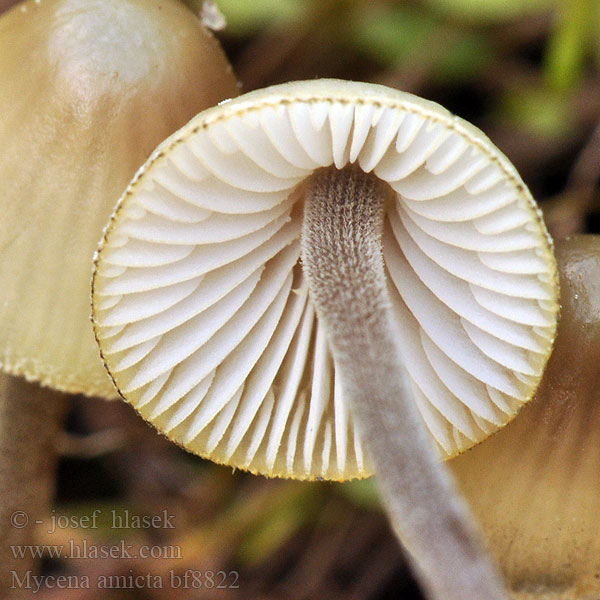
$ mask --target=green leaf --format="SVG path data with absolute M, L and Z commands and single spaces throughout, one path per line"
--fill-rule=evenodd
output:
M 449 81 L 463 81 L 474 77 L 484 69 L 494 57 L 494 51 L 483 35 L 472 32 L 460 32 L 462 33 L 449 43 L 439 55 L 438 63 L 434 71 L 434 75 L 438 80 Z
M 522 89 L 510 93 L 503 98 L 500 117 L 511 122 L 511 126 L 525 129 L 534 135 L 552 139 L 558 139 L 564 137 L 571 129 L 573 123 L 570 108 L 569 96 L 544 87 L 530 89 Z
M 433 77 L 442 81 L 464 80 L 477 74 L 489 61 L 493 54 L 492 48 L 483 34 L 463 28 L 452 26 L 425 12 L 406 7 L 381 6 L 367 12 L 355 12 L 350 42 L 364 53 L 387 68 L 411 65 L 417 70 L 431 71 Z
M 355 15 L 351 40 L 357 47 L 372 58 L 385 65 L 393 65 L 400 61 L 405 60 L 429 38 L 434 32 L 436 24 L 426 15 L 417 11 L 401 7 L 386 10 L 382 7 L 381 9 L 374 9 L 367 12 L 357 12 Z
M 593 38 L 594 26 L 598 26 L 591 17 L 598 12 L 597 0 L 562 0 L 555 29 L 550 39 L 546 57 L 545 71 L 546 83 L 556 90 L 563 91 L 573 89 L 581 79 L 583 72 L 584 62 Z
M 495 22 L 509 20 L 525 16 L 551 8 L 556 0 L 426 0 L 426 4 L 443 14 L 456 19 L 483 22 Z
M 286 26 L 297 22 L 303 19 L 307 9 L 306 2 L 302 0 L 217 0 L 218 9 L 225 15 L 227 23 L 227 33 L 240 36 L 248 35 L 267 26 Z
M 266 560 L 289 540 L 301 527 L 314 520 L 315 516 L 322 509 L 322 494 L 316 486 L 303 484 L 299 486 L 293 485 L 288 488 L 284 487 L 281 494 L 273 496 L 270 504 L 268 513 L 263 513 L 256 518 L 246 530 L 237 548 L 237 557 L 243 564 L 251 566 L 256 565 Z
M 356 480 L 344 483 L 339 486 L 339 492 L 357 506 L 364 508 L 379 510 L 381 505 L 379 494 L 373 477 L 368 479 Z

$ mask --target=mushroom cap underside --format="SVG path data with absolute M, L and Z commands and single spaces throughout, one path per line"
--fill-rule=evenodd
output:
M 451 457 L 471 447 L 508 422 L 535 391 L 552 347 L 558 314 L 558 283 L 551 243 L 537 207 L 514 168 L 480 131 L 432 102 L 377 85 L 328 80 L 283 84 L 245 95 L 205 111 L 160 145 L 120 199 L 97 255 L 93 286 L 93 318 L 96 335 L 107 367 L 122 395 L 151 423 L 185 448 L 213 460 L 272 476 L 339 479 L 367 476 L 371 471 L 356 425 L 346 407 L 323 325 L 316 317 L 299 261 L 304 185 L 315 169 L 356 163 L 391 187 L 383 235 L 383 254 L 393 306 L 397 339 L 412 380 L 413 396 L 442 457 Z
M 236 81 L 218 43 L 179 2 L 151 0 L 48 0 L 22 2 L 0 17 L 0 222 L 0 369 L 63 391 L 114 398 L 119 397 L 101 362 L 89 318 L 89 286 L 93 255 L 114 205 L 132 177 L 158 143 L 201 110 L 237 93 Z

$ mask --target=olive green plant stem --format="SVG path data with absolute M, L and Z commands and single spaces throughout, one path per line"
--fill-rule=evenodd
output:
M 390 189 L 372 175 L 351 166 L 341 170 L 327 169 L 316 172 L 308 185 L 302 238 L 303 266 L 318 316 L 325 325 L 336 368 L 340 370 L 343 391 L 375 469 L 381 494 L 394 530 L 409 553 L 417 576 L 429 598 L 437 600 L 504 600 L 508 597 L 499 574 L 485 552 L 467 506 L 458 493 L 451 475 L 439 459 L 412 396 L 410 384 L 395 339 L 382 254 L 382 233 L 385 204 Z
M 37 565 L 31 553 L 27 552 L 20 558 L 16 547 L 35 544 L 36 521 L 46 522 L 54 492 L 55 470 L 57 460 L 56 439 L 62 426 L 68 403 L 68 396 L 27 382 L 21 378 L 0 374 L 0 589 L 4 590 L 2 598 L 18 598 L 27 591 L 19 588 L 19 583 L 28 573 L 35 574 Z

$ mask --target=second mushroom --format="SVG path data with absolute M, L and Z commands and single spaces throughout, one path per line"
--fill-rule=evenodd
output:
M 557 274 L 550 241 L 535 203 L 514 168 L 480 131 L 432 102 L 376 85 L 324 80 L 288 84 L 250 93 L 201 113 L 157 149 L 126 191 L 113 215 L 96 258 L 93 297 L 94 328 L 107 367 L 122 395 L 164 434 L 187 449 L 212 460 L 270 476 L 342 480 L 377 473 L 383 498 L 395 529 L 413 557 L 417 572 L 432 598 L 505 598 L 500 579 L 480 548 L 478 534 L 440 459 L 460 454 L 510 421 L 535 392 L 552 347 L 558 312 Z

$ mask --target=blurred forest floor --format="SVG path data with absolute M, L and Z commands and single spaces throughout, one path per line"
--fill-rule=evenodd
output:
M 84 516 L 100 510 L 99 528 L 64 527 L 48 534 L 49 522 L 39 527 L 39 544 L 87 543 L 97 547 L 121 543 L 162 549 L 176 549 L 181 558 L 111 559 L 45 560 L 45 573 L 119 577 L 130 589 L 43 589 L 35 596 L 41 600 L 140 599 L 296 600 L 318 598 L 333 600 L 419 600 L 419 596 L 379 507 L 371 481 L 336 484 L 268 480 L 214 465 L 185 453 L 154 432 L 125 403 L 75 399 L 61 443 L 55 515 Z M 600 1 L 594 0 L 239 0 L 217 0 L 229 26 L 217 33 L 246 91 L 289 80 L 329 77 L 377 82 L 433 99 L 482 129 L 512 161 L 542 207 L 550 232 L 557 237 L 600 230 L 599 176 L 600 172 Z M 156 515 L 167 511 L 175 527 L 114 529 L 108 519 L 113 509 L 122 515 Z M 186 571 L 204 573 L 203 587 L 168 584 L 171 577 L 184 577 Z M 213 587 L 207 577 L 210 570 L 215 574 Z M 152 587 L 160 578 L 163 588 Z

